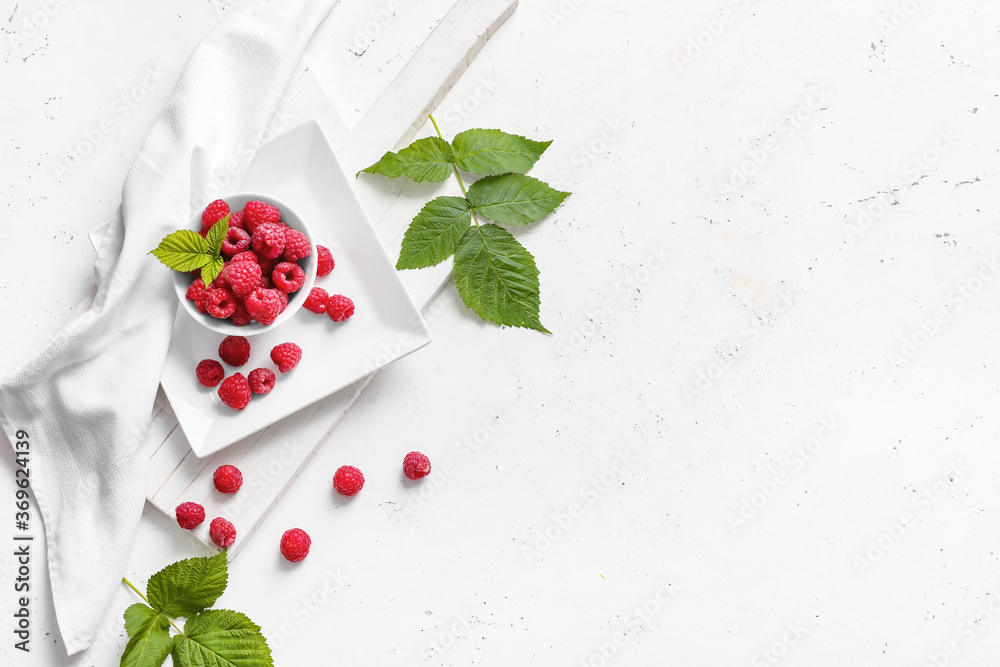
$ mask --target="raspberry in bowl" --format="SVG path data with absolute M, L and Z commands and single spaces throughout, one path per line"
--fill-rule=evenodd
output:
M 318 255 L 312 232 L 300 215 L 285 202 L 265 194 L 245 192 L 226 196 L 211 203 L 193 216 L 188 228 L 205 234 L 212 225 L 226 215 L 230 215 L 230 226 L 222 251 L 226 266 L 215 281 L 206 288 L 198 273 L 173 272 L 174 284 L 182 308 L 201 325 L 217 333 L 235 336 L 251 336 L 271 330 L 290 319 L 307 300 L 317 275 Z

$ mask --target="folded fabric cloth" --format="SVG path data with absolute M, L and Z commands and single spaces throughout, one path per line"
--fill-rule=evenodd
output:
M 44 523 L 52 593 L 58 624 L 67 652 L 73 654 L 90 646 L 126 567 L 145 498 L 149 456 L 145 439 L 177 305 L 169 271 L 147 253 L 168 233 L 187 224 L 195 193 L 203 192 L 211 173 L 248 148 L 258 146 L 311 36 L 337 0 L 267 0 L 238 13 L 212 31 L 194 51 L 167 104 L 132 165 L 123 188 L 122 213 L 109 230 L 96 260 L 97 292 L 90 306 L 72 318 L 37 357 L 0 383 L 0 423 L 13 444 L 18 431 L 26 431 L 31 448 L 30 483 Z M 75 491 L 87 479 L 85 499 Z

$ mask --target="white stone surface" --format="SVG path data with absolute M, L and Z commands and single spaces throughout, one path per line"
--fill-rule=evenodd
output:
M 551 2 L 525 2 L 479 56 L 437 113 L 447 135 L 471 126 L 498 127 L 556 141 L 533 172 L 576 192 L 552 218 L 518 233 L 542 268 L 543 318 L 553 337 L 481 325 L 447 288 L 430 318 L 436 342 L 382 374 L 338 428 L 338 447 L 324 447 L 236 560 L 222 604 L 249 613 L 271 636 L 277 664 L 417 665 L 600 664 L 602 646 L 621 639 L 608 665 L 853 665 L 994 664 L 1000 652 L 1000 569 L 998 565 L 997 402 L 1000 230 L 997 223 L 999 7 L 983 2 L 898 4 L 900 27 L 883 34 L 898 5 L 892 2 Z M 0 267 L 2 373 L 43 344 L 89 287 L 91 258 L 85 231 L 114 208 L 125 171 L 193 45 L 218 18 L 213 4 L 190 1 L 166 3 L 65 2 L 38 35 L 3 57 Z M 119 613 L 135 599 L 124 586 L 108 618 L 108 632 L 89 654 L 67 661 L 54 627 L 40 560 L 36 560 L 35 653 L 15 656 L 5 631 L 0 658 L 16 665 L 116 665 L 124 640 Z M 129 570 L 134 581 L 203 548 L 147 509 Z M 398 479 L 401 456 L 413 448 L 429 454 L 444 481 L 413 487 Z M 295 568 L 282 563 L 275 547 L 283 529 L 305 527 L 314 535 L 313 555 Z M 108 116 L 114 128 L 78 167 L 57 177 L 52 166 Z M 349 503 L 332 498 L 329 477 L 344 462 L 362 467 L 369 482 Z M 164 71 L 163 81 L 126 115 L 114 101 L 139 85 L 149 66 Z M 776 148 L 743 186 L 719 191 L 753 150 Z M 7 3 L 0 25 L 16 33 L 41 3 Z M 414 211 L 434 193 L 455 193 L 452 183 L 411 189 Z M 666 581 L 672 597 L 658 612 L 639 617 L 633 612 L 659 594 Z M 11 558 L 2 558 L 3 619 L 11 606 Z M 926 343 L 899 368 L 890 356 L 906 341 Z M 806 97 L 815 103 L 796 128 L 781 123 Z M 730 527 L 744 500 L 761 505 L 744 526 Z M 677 57 L 701 34 L 702 54 L 679 66 Z M 554 528 L 574 503 L 588 503 L 567 529 Z M 4 448 L 1 489 L 7 494 L 13 464 Z M 480 78 L 495 81 L 494 92 L 474 98 Z M 536 542 L 544 531 L 562 532 L 545 550 Z M 874 211 L 867 229 L 849 233 L 866 211 Z M 465 444 L 492 427 L 477 451 Z M 704 392 L 687 400 L 702 371 Z M 453 109 L 477 106 L 463 119 Z

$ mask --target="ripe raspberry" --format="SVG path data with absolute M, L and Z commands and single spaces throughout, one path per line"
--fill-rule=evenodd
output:
M 228 289 L 218 288 L 209 292 L 206 302 L 207 313 L 216 318 L 225 319 L 232 315 L 236 307 L 236 300 Z
M 207 298 L 207 290 L 202 279 L 199 277 L 192 282 L 186 293 L 186 298 L 193 301 L 197 304 L 199 301 L 204 302 Z
M 244 215 L 244 210 L 233 212 L 230 214 L 229 225 L 229 229 L 236 228 L 245 230 Z
M 303 286 L 305 279 L 305 274 L 302 268 L 297 264 L 290 262 L 280 262 L 271 273 L 271 277 L 275 287 L 287 294 L 297 291 Z
M 342 322 L 353 316 L 355 309 L 353 301 L 348 297 L 341 295 L 332 295 L 328 297 L 326 304 L 327 309 L 325 313 L 335 322 Z
M 223 200 L 219 199 L 212 202 L 204 209 L 202 216 L 202 222 L 203 228 L 211 228 L 217 222 L 230 213 L 230 206 Z
M 227 236 L 221 247 L 221 252 L 227 256 L 232 256 L 247 250 L 251 243 L 249 234 L 245 231 L 238 228 L 230 227 L 227 233 Z
M 244 299 L 236 297 L 236 307 L 230 319 L 233 325 L 240 327 L 249 325 L 253 321 L 249 313 L 246 308 Z
M 359 492 L 362 488 L 365 480 L 363 475 L 360 470 L 352 466 L 342 466 L 334 473 L 333 484 L 337 492 L 346 496 L 353 496 Z
M 251 241 L 253 249 L 258 255 L 267 258 L 277 258 L 281 256 L 284 250 L 285 240 L 284 230 L 276 223 L 267 222 L 259 225 L 254 230 Z
M 224 370 L 221 364 L 217 361 L 213 359 L 207 359 L 200 361 L 196 368 L 196 375 L 200 383 L 206 387 L 214 387 L 219 384 L 225 376 Z
M 196 308 L 199 312 L 203 314 L 207 313 L 207 306 L 206 308 L 207 300 L 207 291 L 206 293 L 206 299 L 199 301 L 195 301 Z
M 403 468 L 405 476 L 413 481 L 427 476 L 431 470 L 431 466 L 429 458 L 422 453 L 414 451 L 409 453 L 404 457 Z
M 325 276 L 332 272 L 335 266 L 335 263 L 332 254 L 329 249 L 323 246 L 317 245 L 317 276 Z
M 311 290 L 302 307 L 315 313 L 321 314 L 326 312 L 326 301 L 330 295 L 322 288 L 314 287 Z
M 257 263 L 258 259 L 256 254 L 251 250 L 247 250 L 237 254 L 233 256 L 231 262 L 233 263 L 244 262 L 244 261 Z
M 251 235 L 255 232 L 257 226 L 264 223 L 276 223 L 280 221 L 280 211 L 275 207 L 260 201 L 255 200 L 247 203 L 243 211 L 244 213 L 243 219 L 244 227 Z
M 218 289 L 224 289 L 229 290 L 230 287 L 228 282 L 222 272 L 220 270 L 220 273 L 217 277 L 212 283 L 212 287 Z M 223 272 L 228 265 L 232 262 L 224 262 Z
M 290 342 L 286 342 L 276 346 L 271 350 L 270 357 L 273 362 L 277 364 L 281 373 L 286 373 L 295 367 L 300 361 L 302 354 L 301 348 L 297 345 Z
M 271 275 L 275 267 L 281 262 L 280 258 L 267 258 L 262 256 L 258 258 L 258 263 L 261 267 L 263 275 L 269 278 Z
M 261 287 L 267 289 L 271 289 L 273 286 L 271 281 L 267 275 L 262 274 L 257 283 L 257 287 Z
M 260 266 L 253 262 L 246 261 L 242 261 L 228 264 L 220 275 L 229 285 L 230 290 L 234 296 L 243 297 L 259 285 L 258 284 L 261 274 Z
M 251 397 L 251 391 L 247 379 L 240 373 L 238 372 L 224 379 L 218 390 L 218 395 L 224 404 L 235 410 L 243 410 L 249 404 Z
M 240 336 L 227 336 L 220 344 L 218 350 L 218 354 L 221 359 L 229 365 L 238 367 L 243 365 L 248 361 L 251 349 L 249 341 L 246 337 Z
M 301 529 L 295 528 L 287 531 L 283 534 L 280 543 L 280 550 L 282 555 L 290 562 L 298 562 L 304 559 L 308 555 L 311 544 L 311 539 L 307 533 Z
M 311 255 L 311 246 L 308 238 L 300 231 L 293 229 L 288 229 L 285 233 L 285 247 L 283 257 L 286 262 L 296 262 Z
M 175 511 L 177 523 L 183 528 L 189 530 L 194 528 L 201 524 L 205 518 L 205 510 L 201 505 L 191 502 L 186 502 L 177 506 Z
M 246 296 L 245 301 L 246 308 L 253 319 L 262 324 L 271 325 L 284 308 L 278 290 L 257 287 Z
M 274 372 L 269 369 L 263 368 L 259 368 L 250 372 L 248 376 L 248 381 L 252 392 L 261 395 L 267 394 L 274 388 L 276 380 Z
M 222 493 L 231 494 L 235 493 L 241 488 L 243 481 L 243 477 L 241 471 L 236 467 L 232 465 L 221 465 L 215 472 L 213 478 L 215 488 Z
M 210 523 L 210 536 L 213 542 L 221 548 L 227 548 L 235 542 L 236 536 L 236 530 L 233 524 L 227 520 L 221 517 L 217 517 Z
M 281 306 L 279 312 L 279 314 L 285 310 L 288 304 L 289 300 L 288 294 L 280 290 L 274 290 L 281 302 Z

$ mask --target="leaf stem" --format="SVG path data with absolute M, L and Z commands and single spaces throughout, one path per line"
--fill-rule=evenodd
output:
M 149 605 L 152 606 L 148 598 L 131 583 L 127 579 L 123 577 L 122 581 L 130 588 L 141 598 Z M 169 623 L 179 634 L 184 635 L 183 631 L 177 626 L 173 622 L 171 619 L 167 618 Z
M 454 162 L 452 162 L 453 171 L 465 197 L 468 202 L 468 193 L 458 169 Z M 432 114 L 429 114 L 429 118 L 432 123 L 439 138 L 444 141 L 442 134 Z M 472 217 L 478 227 L 480 224 L 475 209 L 471 208 Z

